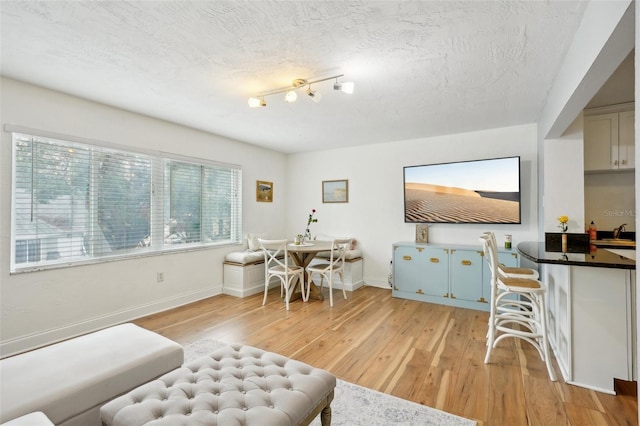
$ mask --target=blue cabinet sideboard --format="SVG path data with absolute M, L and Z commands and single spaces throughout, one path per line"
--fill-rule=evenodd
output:
M 392 245 L 393 254 L 392 273 L 393 280 L 392 295 L 396 297 L 479 310 L 489 311 L 490 287 L 490 272 L 481 247 L 468 245 L 422 244 L 411 242 L 399 242 Z M 499 249 L 498 260 L 505 265 L 515 267 L 519 266 L 519 254 L 513 249 Z

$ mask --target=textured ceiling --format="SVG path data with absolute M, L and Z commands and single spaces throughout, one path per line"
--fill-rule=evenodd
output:
M 545 99 L 581 19 L 586 3 L 582 1 L 263 1 L 117 1 L 1 1 L 1 71 L 2 75 L 287 153 L 299 152 L 464 132 L 534 122 L 541 113 Z M 333 91 L 331 81 L 313 86 L 324 95 L 321 103 L 313 103 L 301 90 L 297 102 L 287 105 L 279 94 L 267 97 L 267 108 L 248 109 L 247 98 L 257 93 L 289 85 L 296 78 L 319 78 L 344 73 L 344 81 L 355 81 L 354 95 Z

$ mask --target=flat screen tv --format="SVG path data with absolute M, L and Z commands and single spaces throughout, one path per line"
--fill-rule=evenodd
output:
M 519 156 L 446 163 L 411 166 L 404 167 L 404 215 L 406 223 L 471 223 L 494 224 L 521 224 L 520 160 Z

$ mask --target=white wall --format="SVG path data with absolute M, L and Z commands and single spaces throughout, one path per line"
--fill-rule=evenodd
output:
M 585 231 L 584 204 L 584 177 L 583 120 L 581 114 L 560 138 L 545 140 L 544 145 L 544 189 L 543 193 L 544 225 L 544 232 L 560 232 L 558 217 L 564 215 L 569 216 L 568 233 L 581 233 Z
M 521 225 L 433 224 L 429 229 L 429 242 L 478 245 L 478 235 L 487 230 L 494 230 L 500 240 L 504 233 L 512 234 L 514 243 L 537 239 L 537 178 L 536 125 L 527 125 L 460 134 L 292 155 L 287 158 L 287 216 L 289 220 L 286 230 L 289 237 L 304 231 L 308 212 L 316 208 L 318 221 L 310 226 L 312 234 L 322 233 L 357 237 L 364 252 L 364 280 L 365 284 L 388 288 L 388 277 L 392 243 L 399 241 L 411 241 L 415 239 L 415 224 L 404 224 L 403 199 L 403 166 L 519 155 L 521 159 L 521 183 L 523 199 Z M 322 180 L 349 179 L 349 202 L 345 204 L 323 204 L 321 190 Z
M 0 355 L 8 354 L 221 293 L 223 257 L 228 252 L 237 250 L 239 245 L 85 266 L 9 275 L 11 186 L 11 134 L 3 130 L 0 148 Z M 244 232 L 266 231 L 275 234 L 284 233 L 286 189 L 285 183 L 286 159 L 285 155 L 184 127 L 3 78 L 0 82 L 2 91 L 0 108 L 2 125 L 14 125 L 90 139 L 242 165 L 243 174 Z M 255 180 L 274 181 L 275 198 L 273 203 L 257 203 L 255 199 Z M 165 281 L 160 284 L 156 282 L 156 274 L 164 271 Z

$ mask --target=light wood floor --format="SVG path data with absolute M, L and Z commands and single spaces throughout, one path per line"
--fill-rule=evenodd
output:
M 554 360 L 559 381 L 555 383 L 549 381 L 544 364 L 530 345 L 509 339 L 494 350 L 491 365 L 484 365 L 485 338 L 488 316 L 485 312 L 456 308 L 392 298 L 389 290 L 370 287 L 364 287 L 348 294 L 348 301 L 343 299 L 340 291 L 334 291 L 335 306 L 331 308 L 328 301 L 292 302 L 289 312 L 285 311 L 277 290 L 270 291 L 267 305 L 262 307 L 262 294 L 242 299 L 222 295 L 137 320 L 137 324 L 166 336 L 184 345 L 204 338 L 243 343 L 279 353 L 330 371 L 340 379 L 478 421 L 482 425 L 638 425 L 637 398 L 628 396 L 613 396 L 565 384 Z

